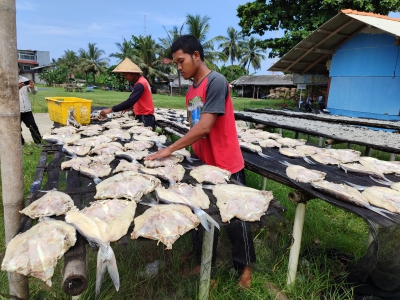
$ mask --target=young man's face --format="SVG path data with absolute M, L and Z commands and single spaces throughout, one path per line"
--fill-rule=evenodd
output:
M 201 61 L 200 55 L 198 51 L 195 51 L 193 55 L 188 54 L 183 52 L 182 50 L 178 50 L 172 54 L 173 60 L 177 65 L 178 66 L 178 70 L 181 74 L 184 79 L 189 79 L 193 77 L 196 73 L 198 69 L 199 65 Z

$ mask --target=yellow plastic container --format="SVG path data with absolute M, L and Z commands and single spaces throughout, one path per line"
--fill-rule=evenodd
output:
M 85 99 L 76 97 L 45 97 L 48 107 L 50 119 L 55 122 L 65 125 L 67 124 L 67 120 L 68 112 L 72 109 L 76 121 L 83 125 L 89 124 L 91 115 L 91 106 L 92 100 Z

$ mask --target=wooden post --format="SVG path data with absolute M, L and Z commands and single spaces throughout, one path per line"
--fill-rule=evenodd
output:
M 390 155 L 390 161 L 395 161 L 395 155 L 396 154 L 392 153 Z
M 323 137 L 319 137 L 319 139 L 318 146 L 321 147 L 323 146 L 323 142 L 324 138 Z
M 201 264 L 200 275 L 200 279 L 199 300 L 207 300 L 209 295 L 210 280 L 211 270 L 212 259 L 213 245 L 214 233 L 215 227 L 213 224 L 209 223 L 210 228 L 210 232 L 204 231 L 202 250 Z
M 297 270 L 300 251 L 303 227 L 304 223 L 306 207 L 306 203 L 298 203 L 296 209 L 293 230 L 293 236 L 294 242 L 290 250 L 287 281 L 287 285 L 289 285 L 295 281 L 296 277 Z
M 370 147 L 366 147 L 365 152 L 365 156 L 371 156 L 372 148 Z
M 267 178 L 266 177 L 262 177 L 262 190 L 266 190 Z
M 15 0 L 0 0 L 0 81 L 2 85 L 0 92 L 0 154 L 1 168 L 2 190 L 2 198 L 4 213 L 5 240 L 6 244 L 14 237 L 18 230 L 21 217 L 20 211 L 24 205 L 22 162 L 21 133 L 18 80 L 18 65 L 16 35 L 16 11 Z M 8 272 L 9 293 L 12 299 L 29 299 L 29 285 L 28 280 L 25 276 L 15 273 Z

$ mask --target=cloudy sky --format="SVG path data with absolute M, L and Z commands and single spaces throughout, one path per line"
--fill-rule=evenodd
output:
M 38 1 L 28 0 L 16 0 L 17 36 L 17 48 L 23 50 L 41 50 L 50 52 L 50 57 L 56 59 L 62 56 L 65 50 L 77 51 L 81 48 L 87 49 L 88 42 L 95 43 L 98 48 L 104 50 L 107 56 L 118 50 L 114 43 L 122 43 L 123 38 L 129 40 L 132 35 L 150 35 L 157 43 L 159 38 L 166 37 L 165 29 L 170 30 L 175 26 L 180 28 L 188 15 L 210 16 L 210 29 L 206 39 L 210 39 L 218 35 L 226 35 L 228 27 L 233 27 L 238 30 L 242 29 L 238 25 L 239 19 L 236 15 L 238 6 L 250 1 L 242 0 L 214 1 L 210 0 L 195 1 L 179 0 L 168 1 L 162 0 L 135 1 L 119 0 L 109 1 L 101 0 L 65 1 L 43 0 Z M 266 59 L 262 64 L 262 68 L 256 75 L 271 74 L 267 70 L 274 61 Z M 260 38 L 274 37 L 276 33 L 270 32 Z M 400 17 L 399 13 L 390 15 L 394 17 Z M 117 62 L 111 60 L 112 64 Z

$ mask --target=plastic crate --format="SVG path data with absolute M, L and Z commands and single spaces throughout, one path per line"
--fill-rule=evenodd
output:
M 85 99 L 76 97 L 45 97 L 48 107 L 50 119 L 55 122 L 66 125 L 69 110 L 74 110 L 73 114 L 77 122 L 83 125 L 89 124 L 91 116 L 91 106 L 92 100 Z

